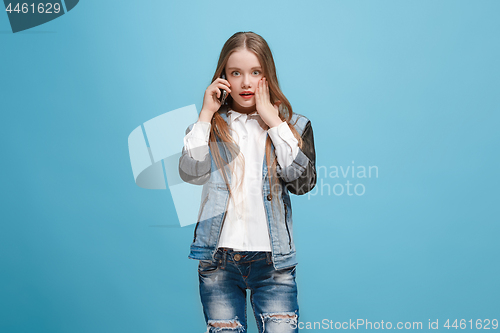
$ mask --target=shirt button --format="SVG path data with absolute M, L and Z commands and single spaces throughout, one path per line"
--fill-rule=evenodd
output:
M 234 256 L 234 260 L 237 261 L 239 261 L 241 259 L 241 255 L 239 254 L 235 254 Z
M 272 200 L 272 198 L 271 194 L 268 194 L 267 196 L 267 200 L 270 201 Z

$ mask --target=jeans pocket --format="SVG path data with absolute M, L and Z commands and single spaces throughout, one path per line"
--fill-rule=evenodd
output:
M 212 273 L 217 271 L 219 267 L 218 262 L 217 260 L 201 260 L 199 261 L 198 272 L 201 274 L 207 274 Z
M 292 266 L 275 271 L 280 274 L 286 274 L 291 276 L 295 278 L 296 274 L 296 265 Z

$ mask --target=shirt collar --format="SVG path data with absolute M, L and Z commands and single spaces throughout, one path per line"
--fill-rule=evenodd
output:
M 247 121 L 248 117 L 260 117 L 260 116 L 257 111 L 247 115 L 247 114 L 240 113 L 234 110 L 230 109 L 228 109 L 228 113 L 229 117 L 231 123 L 235 121 L 237 119 L 243 116 L 243 118 L 239 120 Z

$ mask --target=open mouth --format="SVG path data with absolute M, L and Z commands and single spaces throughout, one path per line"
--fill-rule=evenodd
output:
M 240 97 L 241 96 L 246 99 L 249 99 L 254 96 L 254 93 L 250 92 L 242 92 L 244 93 L 240 93 Z

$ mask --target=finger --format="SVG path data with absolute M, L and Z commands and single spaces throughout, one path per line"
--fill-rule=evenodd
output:
M 228 86 L 229 88 L 230 84 L 229 81 L 225 79 L 219 78 L 215 81 L 213 82 L 217 82 L 222 83 Z
M 258 86 L 258 84 L 254 92 L 255 100 L 257 108 L 258 110 L 260 103 L 260 94 Z
M 226 90 L 229 93 L 231 93 L 231 90 L 227 85 L 221 83 L 217 84 L 217 86 L 218 88 Z
M 264 79 L 259 82 L 260 88 L 262 92 L 262 99 L 264 100 L 268 99 L 268 91 L 267 87 L 265 83 L 265 79 Z

